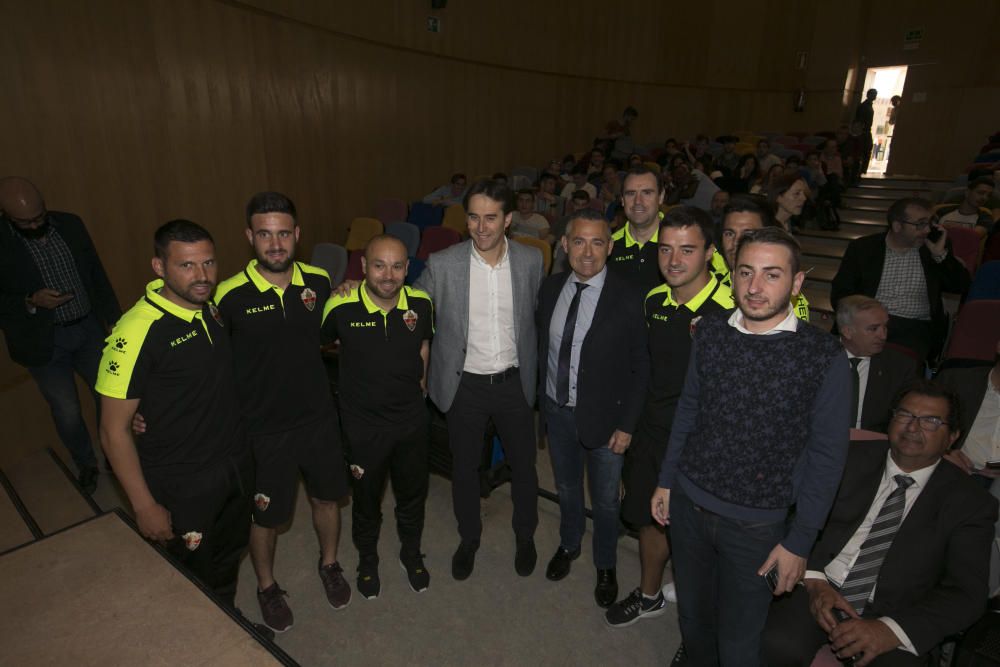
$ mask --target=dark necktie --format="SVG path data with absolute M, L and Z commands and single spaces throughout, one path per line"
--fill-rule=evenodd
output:
M 559 351 L 556 385 L 556 401 L 559 406 L 565 406 L 569 400 L 569 388 L 572 347 L 579 305 L 582 292 L 588 285 L 576 282 L 576 291 L 568 309 Z
M 874 521 L 855 561 L 840 590 L 841 596 L 861 615 L 875 586 L 881 566 L 901 523 L 905 502 L 905 490 L 916 481 L 906 475 L 894 475 L 897 486 L 885 501 Z
M 860 357 L 854 357 L 849 359 L 852 369 L 852 392 L 851 415 L 850 428 L 854 428 L 857 423 L 858 413 L 859 410 L 858 405 L 860 393 L 860 382 L 859 365 L 862 360 Z

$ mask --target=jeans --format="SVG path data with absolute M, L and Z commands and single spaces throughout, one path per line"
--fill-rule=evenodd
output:
M 97 410 L 98 424 L 100 420 L 100 399 L 94 390 L 99 365 L 104 345 L 104 336 L 95 316 L 91 314 L 79 322 L 66 326 L 55 326 L 53 330 L 53 356 L 47 365 L 27 367 L 49 405 L 58 436 L 71 455 L 75 464 L 80 471 L 97 465 L 90 435 L 82 414 L 74 373 L 82 378 L 93 394 Z
M 592 544 L 594 565 L 598 569 L 610 569 L 616 566 L 620 497 L 620 482 L 624 456 L 613 452 L 609 448 L 585 449 L 579 440 L 573 408 L 559 406 L 546 395 L 543 400 L 550 452 L 560 505 L 560 546 L 572 552 L 580 546 L 585 530 L 583 479 L 586 462 L 593 517 L 593 535 Z
M 723 517 L 695 505 L 676 485 L 670 497 L 670 531 L 680 625 L 684 644 L 692 665 L 707 666 L 760 665 L 760 645 L 772 594 L 757 570 L 785 534 L 785 522 L 762 524 Z

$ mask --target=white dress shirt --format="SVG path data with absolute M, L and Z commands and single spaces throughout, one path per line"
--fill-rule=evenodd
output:
M 962 452 L 969 458 L 975 468 L 980 469 L 984 467 L 986 462 L 1000 460 L 1000 392 L 992 383 L 992 372 L 987 377 L 987 387 L 983 398 L 962 448 Z
M 848 359 L 860 358 L 862 360 L 858 363 L 857 372 L 859 379 L 859 386 L 857 410 L 857 418 L 855 423 L 851 425 L 852 428 L 861 429 L 862 414 L 865 397 L 868 378 L 871 365 L 871 357 L 860 357 L 847 350 Z
M 788 332 L 796 332 L 798 327 L 798 321 L 791 305 L 789 305 L 786 317 L 774 327 L 766 331 L 758 333 L 749 331 L 745 326 L 745 319 L 741 310 L 737 308 L 728 319 L 728 323 L 742 333 L 752 335 L 772 335 L 783 331 Z
M 903 472 L 892 459 L 891 453 L 887 453 L 887 460 L 878 490 L 864 519 L 852 537 L 845 545 L 839 555 L 831 561 L 822 572 L 810 570 L 805 573 L 804 579 L 824 579 L 838 588 L 842 585 L 850 571 L 873 524 L 882 506 L 891 493 L 899 486 L 893 476 L 900 474 L 909 475 L 915 482 L 905 490 L 903 515 L 900 522 L 904 521 L 910 510 L 936 468 L 940 463 L 940 459 L 932 465 L 909 473 Z M 889 617 L 880 617 L 879 620 L 888 626 L 900 641 L 902 650 L 918 655 L 910 639 L 898 624 Z M 874 597 L 875 590 L 874 586 L 869 601 Z
M 495 374 L 518 365 L 514 319 L 513 290 L 507 242 L 505 238 L 502 256 L 496 266 L 490 266 L 476 250 L 474 244 L 470 244 L 469 315 L 466 358 L 463 370 L 474 374 Z

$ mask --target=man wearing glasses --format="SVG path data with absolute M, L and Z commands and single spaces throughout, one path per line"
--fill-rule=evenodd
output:
M 58 435 L 70 453 L 78 470 L 80 487 L 92 494 L 97 486 L 98 468 L 90 435 L 83 417 L 76 387 L 75 373 L 79 375 L 93 392 L 106 333 L 122 314 L 115 294 L 82 220 L 74 214 L 46 210 L 42 195 L 32 183 L 20 177 L 0 178 L 0 328 L 4 333 L 11 359 L 29 371 L 49 405 Z
M 885 306 L 890 315 L 887 341 L 912 349 L 921 361 L 935 359 L 940 352 L 947 332 L 947 318 L 942 301 L 942 292 L 962 293 L 969 287 L 970 273 L 954 255 L 945 229 L 932 223 L 932 204 L 922 198 L 903 198 L 893 203 L 888 212 L 888 230 L 859 238 L 849 244 L 832 284 L 831 301 L 834 309 L 841 298 L 855 294 L 862 294 L 876 299 Z
M 990 548 L 998 502 L 956 466 L 940 460 L 960 435 L 958 400 L 952 392 L 928 380 L 916 380 L 903 389 L 894 405 L 887 441 L 852 442 L 841 485 L 821 538 L 811 552 L 803 585 L 771 605 L 763 640 L 764 663 L 775 666 L 809 664 L 817 650 L 828 640 L 840 659 L 855 657 L 855 665 L 928 665 L 930 652 L 948 636 L 960 632 L 975 622 L 985 609 Z

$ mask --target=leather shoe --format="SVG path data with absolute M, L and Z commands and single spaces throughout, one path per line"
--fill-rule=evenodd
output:
M 594 592 L 595 599 L 598 605 L 603 608 L 607 608 L 614 603 L 617 598 L 618 592 L 618 586 L 615 567 L 610 569 L 597 569 L 597 583 Z
M 517 544 L 515 558 L 515 568 L 516 572 L 519 576 L 526 577 L 531 575 L 535 568 L 537 560 L 537 552 L 534 543 L 532 539 L 518 539 Z
M 453 556 L 452 563 L 452 574 L 454 579 L 459 581 L 467 579 L 471 574 L 474 568 L 475 558 L 475 554 L 479 547 L 479 542 L 470 542 L 462 541 Z
M 564 578 L 569 574 L 571 567 L 571 562 L 580 556 L 581 551 L 579 547 L 573 551 L 569 551 L 560 546 L 555 553 L 549 562 L 546 571 L 546 578 L 552 581 L 558 581 Z
M 91 466 L 80 471 L 78 479 L 79 485 L 87 495 L 91 495 L 96 491 L 97 485 L 97 479 L 99 475 L 99 469 L 95 466 Z

